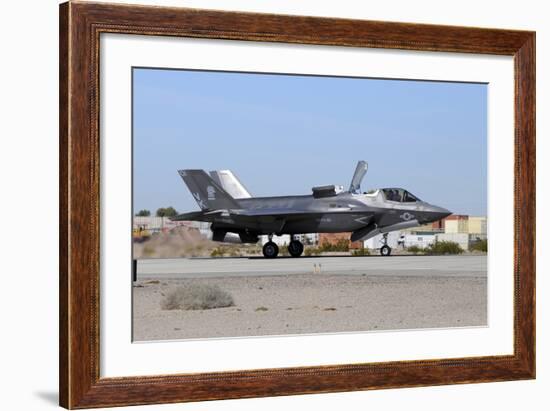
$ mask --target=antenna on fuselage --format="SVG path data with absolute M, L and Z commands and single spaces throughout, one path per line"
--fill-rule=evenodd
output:
M 360 193 L 360 185 L 367 171 L 368 167 L 368 165 L 366 161 L 361 160 L 357 164 L 350 186 L 349 191 L 351 193 Z

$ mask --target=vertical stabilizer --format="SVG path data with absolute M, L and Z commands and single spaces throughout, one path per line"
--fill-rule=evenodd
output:
M 178 170 L 178 172 L 202 210 L 238 209 L 240 208 L 239 203 L 232 197 L 215 181 L 203 170 Z
M 236 199 L 251 198 L 251 194 L 249 192 L 237 177 L 231 170 L 215 170 L 209 172 L 214 181 L 221 185 L 229 195 Z

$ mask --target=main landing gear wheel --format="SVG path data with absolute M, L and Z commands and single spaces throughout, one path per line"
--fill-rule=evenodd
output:
M 391 252 L 391 248 L 387 245 L 385 245 L 380 248 L 380 254 L 383 256 L 390 256 Z
M 277 244 L 271 241 L 268 241 L 268 242 L 264 244 L 262 251 L 265 258 L 276 258 L 278 254 L 279 250 Z
M 304 246 L 303 245 L 300 241 L 296 240 L 291 240 L 288 246 L 288 248 L 289 254 L 293 257 L 297 257 L 301 256 L 304 250 Z

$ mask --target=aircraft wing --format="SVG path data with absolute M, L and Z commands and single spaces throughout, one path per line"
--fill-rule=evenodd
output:
M 195 211 L 197 212 L 192 212 L 180 214 L 176 216 L 170 218 L 171 221 L 203 221 L 199 219 L 199 218 L 203 216 L 205 213 L 201 211 Z
M 229 217 L 236 214 L 232 214 L 233 210 L 219 209 L 221 210 L 204 211 L 200 211 L 184 213 L 170 218 L 170 220 L 175 221 L 205 221 L 209 222 L 214 221 L 215 218 L 220 217 Z
M 368 212 L 345 209 L 328 213 L 326 212 L 314 212 L 294 211 L 287 208 L 281 209 L 273 208 L 271 209 L 236 209 L 232 210 L 222 209 L 218 210 L 193 212 L 181 214 L 171 219 L 175 221 L 182 221 L 187 220 L 229 224 L 229 225 L 245 229 L 276 232 L 280 231 L 288 221 L 293 221 L 321 218 L 327 215 L 348 214 L 353 215 L 355 219 L 365 226 L 369 224 L 374 215 L 374 212 Z
M 362 221 L 366 225 L 374 215 L 374 212 L 359 211 L 352 209 L 341 209 L 328 212 L 300 211 L 289 210 L 288 208 L 279 209 L 275 208 L 270 209 L 255 209 L 231 210 L 230 215 L 234 217 L 241 217 L 250 219 L 267 220 L 272 220 L 274 219 L 287 221 L 290 220 L 294 221 L 304 219 L 316 218 L 328 215 L 356 215 L 363 220 Z
M 285 208 L 280 209 L 276 208 L 266 209 L 224 209 L 208 211 L 199 211 L 180 214 L 170 219 L 176 221 L 194 220 L 203 221 L 212 221 L 217 218 L 222 217 L 246 220 L 256 219 L 260 220 L 265 219 L 303 219 L 319 217 L 328 214 L 353 214 L 362 217 L 371 217 L 375 214 L 372 212 L 357 211 L 352 209 L 343 209 L 340 211 L 323 212 L 301 211 L 296 211 Z

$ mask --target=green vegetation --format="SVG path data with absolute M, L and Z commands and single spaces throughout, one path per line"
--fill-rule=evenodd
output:
M 307 256 L 319 255 L 321 252 L 318 248 L 314 247 L 306 247 L 304 251 L 304 255 Z
M 324 252 L 346 252 L 350 251 L 350 246 L 349 240 L 345 239 L 340 239 L 334 243 L 331 243 L 326 241 L 317 247 L 305 247 L 304 252 L 304 256 L 312 256 L 319 255 Z M 370 255 L 369 249 L 357 249 L 352 251 L 352 255 Z
M 241 255 L 240 250 L 233 248 L 232 247 L 229 251 L 229 256 L 232 257 L 240 257 Z
M 350 255 L 357 256 L 364 256 L 369 255 L 371 254 L 369 249 L 367 248 L 360 248 L 362 249 L 358 249 L 352 250 L 352 254 Z
M 407 252 L 408 251 L 416 255 L 416 254 L 424 252 L 424 249 L 421 248 L 415 245 L 407 248 Z
M 470 249 L 473 251 L 487 252 L 488 248 L 488 243 L 487 239 L 485 239 L 477 241 L 470 246 Z
M 140 210 L 137 214 L 136 212 L 136 216 L 141 217 L 146 217 L 151 215 L 151 214 L 150 210 L 144 209 L 142 210 Z
M 288 246 L 286 245 L 283 245 L 279 246 L 279 251 L 278 255 L 281 256 L 289 256 L 290 254 L 288 250 Z
M 450 241 L 438 241 L 431 245 L 425 249 L 425 253 L 430 254 L 440 255 L 457 254 L 462 254 L 464 251 L 458 243 Z
M 156 214 L 157 217 L 173 217 L 177 215 L 178 214 L 176 210 L 172 207 L 171 206 L 166 208 L 161 208 L 157 209 Z
M 246 246 L 246 249 L 247 253 L 252 254 L 261 254 L 262 252 L 262 248 L 256 244 L 252 245 L 250 245 Z
M 243 255 L 241 248 L 237 247 L 225 246 L 218 246 L 211 251 L 210 256 L 213 257 L 222 257 L 226 256 L 233 257 L 239 257 Z
M 155 249 L 154 248 L 147 245 L 147 246 L 144 247 L 142 253 L 144 257 L 150 257 L 154 255 L 155 251 Z
M 234 302 L 233 297 L 227 292 L 216 285 L 198 285 L 193 284 L 183 287 L 179 287 L 167 294 L 161 302 L 161 308 L 164 310 L 200 310 L 227 307 L 233 306 Z
M 213 249 L 210 254 L 211 257 L 222 257 L 226 255 L 230 255 L 231 251 L 228 247 L 220 246 Z
M 213 257 L 223 257 L 226 253 L 227 255 L 228 251 L 226 247 L 220 246 L 221 247 L 217 247 L 212 250 L 210 256 Z
M 320 251 L 322 252 L 339 251 L 343 252 L 344 251 L 349 251 L 349 240 L 345 239 L 340 239 L 335 242 L 336 243 L 326 242 L 328 241 L 323 242 L 323 244 L 319 246 Z

